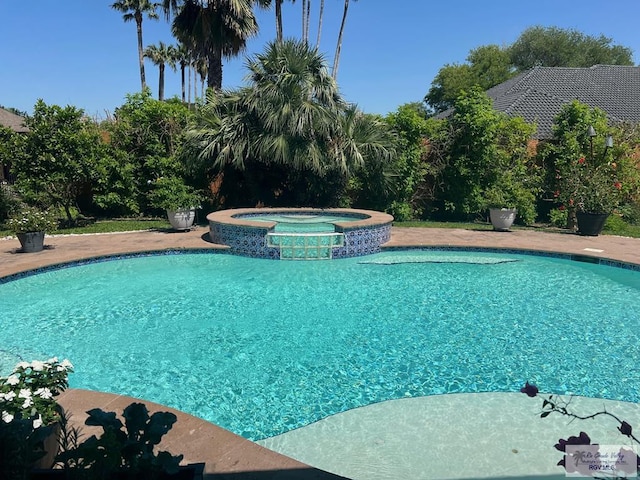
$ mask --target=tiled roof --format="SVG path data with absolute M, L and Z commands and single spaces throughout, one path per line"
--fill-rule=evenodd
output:
M 538 126 L 536 137 L 543 139 L 552 137 L 552 122 L 562 106 L 576 99 L 592 107 L 597 107 L 605 111 L 611 122 L 625 121 L 640 124 L 640 67 L 609 65 L 596 65 L 588 68 L 548 67 L 536 67 L 488 90 L 487 95 L 494 100 L 494 108 L 513 116 L 520 116 L 530 122 L 535 122 Z
M 17 132 L 21 133 L 28 132 L 28 128 L 24 124 L 24 118 L 9 111 L 4 109 L 0 108 L 0 125 L 11 129 Z

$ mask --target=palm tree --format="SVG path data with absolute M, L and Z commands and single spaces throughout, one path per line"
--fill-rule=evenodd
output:
M 143 15 L 147 13 L 147 18 L 152 19 L 158 19 L 158 15 L 156 11 L 158 4 L 152 3 L 148 0 L 118 0 L 110 6 L 112 8 L 123 13 L 123 20 L 126 22 L 135 20 L 137 28 L 137 37 L 139 62 L 141 85 L 143 92 L 146 87 L 144 64 L 143 42 L 142 35 L 142 27 Z
M 164 98 L 164 83 L 165 65 L 168 64 L 173 68 L 175 67 L 174 59 L 175 57 L 174 53 L 175 47 L 171 45 L 165 45 L 161 40 L 156 47 L 156 45 L 151 45 L 146 48 L 144 52 L 144 56 L 150 59 L 153 63 L 159 67 L 159 77 L 158 100 L 162 101 Z
M 360 139 L 363 129 L 360 115 L 354 107 L 350 109 L 341 97 L 335 81 L 331 78 L 322 55 L 302 41 L 286 40 L 280 43 L 276 40 L 268 45 L 266 51 L 248 62 L 250 86 L 234 91 L 207 94 L 207 102 L 201 110 L 196 127 L 187 132 L 187 158 L 199 162 L 198 171 L 206 169 L 215 174 L 221 174 L 234 184 L 235 191 L 228 182 L 227 200 L 235 195 L 238 202 L 262 201 L 266 204 L 278 203 L 327 205 L 337 201 L 338 195 L 346 188 L 349 172 L 359 167 L 370 152 L 381 153 L 384 149 Z
M 177 10 L 177 0 L 163 0 L 163 7 L 168 16 L 172 10 L 176 14 L 172 23 L 172 31 L 177 40 L 192 46 L 196 54 L 207 58 L 208 66 L 208 86 L 220 90 L 222 86 L 222 59 L 236 56 L 246 48 L 246 41 L 259 30 L 253 10 L 253 5 L 257 4 L 262 6 L 269 4 L 268 0 L 184 0 L 182 6 Z
M 332 72 L 332 76 L 334 80 L 336 80 L 338 71 L 339 59 L 341 51 L 342 44 L 342 40 L 346 19 L 348 11 L 350 0 L 345 0 L 343 14 L 340 28 L 338 38 L 334 60 Z

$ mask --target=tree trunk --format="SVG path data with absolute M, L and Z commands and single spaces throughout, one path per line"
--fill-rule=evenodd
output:
M 279 43 L 283 41 L 282 18 L 282 0 L 275 0 L 275 5 L 276 27 L 276 39 Z
M 181 64 L 181 94 L 182 102 L 185 103 L 185 98 L 186 100 L 185 93 L 185 69 L 186 65 L 183 61 Z
M 317 39 L 316 44 L 316 48 L 319 49 L 320 45 L 322 26 L 323 18 L 324 4 L 324 0 L 321 0 L 320 5 L 319 17 L 318 26 Z
M 191 72 L 192 70 L 191 63 L 189 63 L 188 68 L 188 86 L 187 90 L 188 94 L 188 103 L 190 106 L 191 102 Z
M 165 66 L 162 62 L 159 66 L 159 82 L 158 99 L 159 101 L 163 101 L 164 97 L 164 76 Z
M 222 89 L 222 57 L 220 49 L 212 49 L 208 54 L 208 70 L 207 87 L 212 88 L 218 91 Z
M 350 0 L 345 0 L 343 15 L 337 43 L 336 51 L 334 61 L 332 72 L 332 76 L 335 81 L 337 78 L 338 68 L 342 42 L 343 33 L 347 15 L 348 11 L 349 3 Z
M 308 43 L 309 33 L 311 6 L 311 0 L 307 0 L 307 8 L 306 17 L 305 34 L 306 38 L 305 39 L 305 43 Z
M 306 6 L 307 0 L 302 0 L 302 23 L 301 27 L 302 41 L 306 44 L 308 40 L 308 36 L 306 31 L 305 29 L 307 24 L 306 19 L 306 13 L 307 11 Z
M 141 88 L 143 92 L 146 88 L 146 84 L 144 64 L 144 53 L 143 49 L 142 28 L 142 14 L 138 17 L 136 14 L 137 36 L 138 47 L 139 65 L 140 70 Z

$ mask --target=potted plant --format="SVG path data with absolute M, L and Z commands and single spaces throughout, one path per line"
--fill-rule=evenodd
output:
M 63 411 L 55 398 L 68 387 L 68 374 L 73 371 L 73 366 L 66 360 L 59 362 L 57 358 L 52 358 L 46 361 L 20 362 L 8 377 L 0 379 L 0 458 L 5 459 L 0 465 L 0 478 L 21 478 L 34 468 L 53 466 L 58 449 L 58 439 Z
M 172 227 L 176 230 L 189 230 L 192 226 L 194 222 L 196 209 L 200 204 L 202 197 L 196 190 L 185 184 L 181 178 L 177 177 L 161 177 L 153 182 L 153 186 L 149 196 L 149 200 L 154 207 L 165 210 L 169 221 Z
M 97 426 L 102 428 L 102 434 L 97 438 L 94 434 L 81 443 L 73 445 L 58 455 L 57 460 L 64 467 L 58 470 L 68 472 L 72 478 L 124 479 L 198 479 L 203 477 L 204 463 L 180 466 L 183 455 L 174 455 L 165 451 L 156 452 L 156 448 L 165 434 L 170 430 L 177 419 L 172 412 L 155 412 L 150 416 L 145 404 L 134 402 L 125 408 L 122 414 L 123 422 L 117 417 L 115 412 L 106 412 L 98 408 L 87 411 L 88 416 L 85 422 L 86 426 Z
M 622 183 L 617 179 L 616 162 L 597 162 L 593 159 L 588 160 L 583 156 L 569 166 L 568 177 L 566 183 L 569 195 L 568 201 L 569 207 L 575 209 L 578 231 L 581 235 L 596 236 L 600 234 L 608 217 L 618 206 L 622 197 Z
M 485 191 L 484 196 L 485 207 L 489 209 L 490 219 L 495 231 L 509 231 L 515 219 L 517 212 L 515 205 L 515 200 L 506 187 L 498 184 L 494 184 Z
M 45 232 L 53 230 L 57 227 L 57 223 L 52 214 L 48 211 L 38 209 L 34 207 L 24 207 L 16 213 L 10 216 L 7 222 L 7 227 L 15 233 L 21 243 L 22 251 L 26 253 L 37 252 L 43 250 Z

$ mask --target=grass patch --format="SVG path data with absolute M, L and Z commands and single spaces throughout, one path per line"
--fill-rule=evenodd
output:
M 170 228 L 169 222 L 165 219 L 111 219 L 109 220 L 101 220 L 82 226 L 59 229 L 50 233 L 53 234 L 78 234 L 107 233 L 133 231 L 140 231 L 158 229 L 165 229 Z M 10 236 L 14 234 L 8 230 L 0 230 L 0 237 Z

